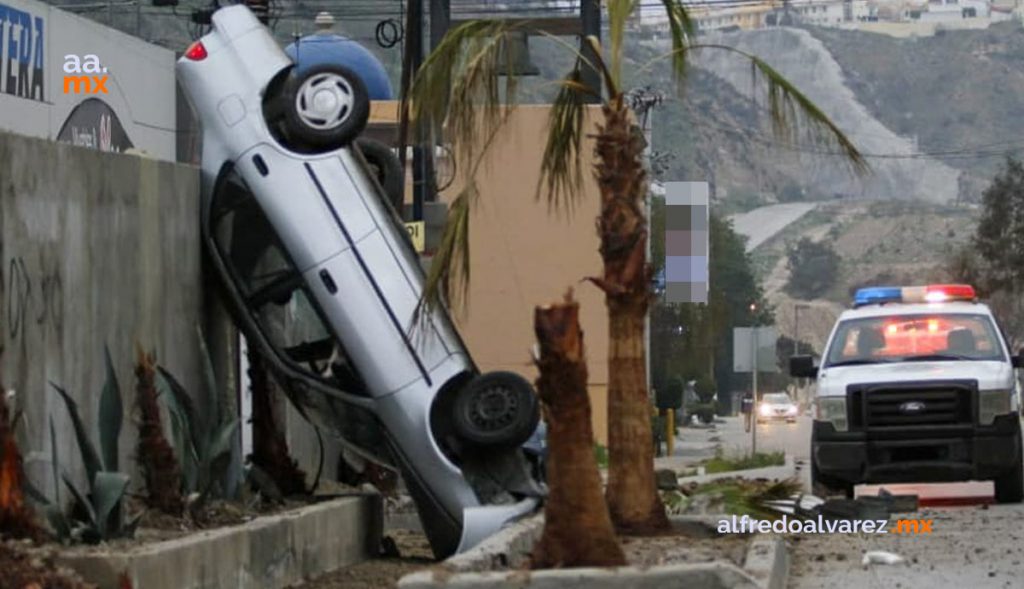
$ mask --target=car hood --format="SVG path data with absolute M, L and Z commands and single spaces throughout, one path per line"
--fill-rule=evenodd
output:
M 818 381 L 818 395 L 823 396 L 833 396 L 845 394 L 848 385 L 859 384 L 892 383 L 905 383 L 923 381 L 962 380 L 978 380 L 979 390 L 1002 389 L 1014 389 L 1013 369 L 1008 362 L 994 361 L 936 361 L 934 362 L 911 362 L 889 363 L 827 368 L 820 370 Z

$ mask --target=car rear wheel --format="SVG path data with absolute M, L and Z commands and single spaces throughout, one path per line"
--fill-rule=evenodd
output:
M 458 435 L 467 441 L 479 445 L 509 447 L 522 445 L 536 429 L 539 419 L 539 406 L 537 396 L 529 382 L 517 374 L 508 372 L 492 372 L 475 377 L 456 397 L 453 406 L 454 427 Z
M 359 148 L 382 188 L 386 197 L 399 215 L 401 215 L 404 198 L 404 178 L 400 161 L 390 148 L 380 142 L 366 138 L 361 138 L 356 141 Z
M 365 128 L 369 115 L 369 98 L 365 85 L 356 73 L 346 67 L 335 64 L 318 64 L 299 74 L 292 73 L 285 84 L 280 108 L 284 109 L 284 124 L 286 132 L 293 142 L 321 149 L 331 149 L 343 146 L 354 140 Z

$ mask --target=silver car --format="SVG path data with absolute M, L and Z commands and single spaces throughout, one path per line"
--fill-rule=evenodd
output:
M 202 225 L 204 246 L 241 331 L 265 357 L 296 407 L 312 421 L 338 435 L 349 450 L 400 471 L 414 500 L 435 554 L 440 558 L 469 548 L 510 521 L 535 510 L 544 489 L 532 476 L 520 447 L 535 430 L 540 415 L 532 385 L 516 374 L 501 372 L 479 374 L 444 309 L 414 322 L 425 278 L 407 233 L 356 142 L 368 119 L 369 101 L 360 77 L 342 65 L 317 65 L 296 74 L 293 63 L 248 9 L 238 4 L 214 12 L 211 31 L 189 47 L 177 65 L 178 77 L 202 125 Z

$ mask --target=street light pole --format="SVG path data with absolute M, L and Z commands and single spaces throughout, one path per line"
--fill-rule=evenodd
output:
M 800 342 L 799 335 L 799 313 L 800 309 L 805 309 L 809 308 L 809 305 L 800 303 L 794 303 L 794 348 L 793 355 L 800 355 L 800 350 L 799 346 Z M 798 379 L 794 385 L 796 388 L 798 401 L 803 401 L 803 392 Z
M 752 390 L 753 403 L 751 408 L 752 456 L 756 455 L 757 451 L 757 427 L 759 407 L 758 400 L 758 359 L 757 355 L 758 349 L 758 328 L 755 314 L 757 309 L 756 303 L 752 303 L 750 306 L 753 324 L 751 338 L 752 347 L 751 356 Z

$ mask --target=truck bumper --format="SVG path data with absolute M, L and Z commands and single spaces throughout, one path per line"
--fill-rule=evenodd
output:
M 864 431 L 838 432 L 830 422 L 814 421 L 812 437 L 812 455 L 818 477 L 834 483 L 861 484 L 865 483 L 936 482 L 974 480 L 992 480 L 1018 466 L 1021 461 L 1021 424 L 1017 414 L 997 416 L 992 425 L 904 428 L 897 431 L 868 430 Z

